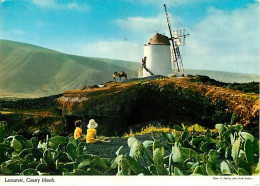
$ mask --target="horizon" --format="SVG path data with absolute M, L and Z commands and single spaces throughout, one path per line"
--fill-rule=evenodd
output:
M 82 57 L 87 58 L 94 58 L 101 59 L 114 60 L 130 62 L 134 63 L 138 63 L 142 64 L 139 62 L 130 61 L 126 60 L 114 59 L 102 57 L 98 57 L 84 56 L 72 54 L 65 53 L 54 49 L 50 49 L 45 47 L 40 46 L 28 43 L 21 42 L 12 40 L 8 40 L 0 39 L 0 41 L 3 40 L 1 41 L 15 42 L 22 43 L 20 44 L 30 45 L 34 47 L 38 47 L 43 49 L 50 50 L 56 52 L 61 53 L 65 55 L 69 55 Z M 227 73 L 242 74 L 251 75 L 255 75 L 260 77 L 260 74 L 249 73 L 241 72 L 224 71 L 219 70 L 203 69 L 188 68 L 188 69 L 184 69 L 184 73 L 185 71 L 186 70 L 190 70 L 207 71 L 223 73 Z M 179 73 L 181 72 L 177 72 L 175 73 Z
M 184 27 L 190 35 L 186 40 L 186 48 L 182 56 L 185 69 L 206 70 L 260 75 L 260 46 L 255 38 L 260 30 L 260 25 L 259 21 L 260 13 L 260 4 L 255 0 L 249 0 L 236 2 L 232 2 L 209 0 L 204 1 L 200 0 L 193 1 L 189 0 L 179 1 L 181 0 L 171 1 L 139 0 L 135 1 L 131 0 L 97 0 L 93 1 L 79 0 L 47 0 L 43 1 L 37 0 L 6 0 L 0 2 L 0 39 L 21 42 L 53 50 L 67 54 L 89 57 L 115 59 L 140 63 L 143 56 L 143 45 L 157 32 L 169 36 L 163 5 L 165 2 L 173 30 L 179 29 Z

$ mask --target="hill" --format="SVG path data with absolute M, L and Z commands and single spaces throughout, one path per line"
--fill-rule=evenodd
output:
M 86 85 L 90 85 L 102 83 L 112 80 L 112 75 L 114 71 L 126 71 L 129 77 L 137 77 L 137 71 L 139 64 L 127 61 L 95 58 L 94 58 L 71 55 L 28 44 L 4 40 L 0 40 L 0 96 L 3 97 L 11 96 L 16 97 L 35 97 L 46 96 L 61 93 L 68 90 L 84 87 Z
M 241 83 L 256 82 L 260 82 L 260 76 L 255 74 L 239 73 L 229 72 L 217 71 L 207 70 L 189 69 L 185 69 L 184 73 L 186 74 L 197 75 L 204 75 L 216 80 L 228 83 Z
M 4 40 L 0 40 L 0 97 L 15 97 L 19 98 L 48 96 L 62 93 L 67 90 L 78 89 L 85 87 L 87 85 L 102 84 L 112 80 L 111 74 L 115 71 L 125 71 L 130 79 L 137 77 L 139 63 L 102 58 L 86 57 L 71 55 L 66 54 L 52 50 L 32 45 L 13 41 Z M 205 70 L 198 70 L 186 69 L 184 74 L 198 74 L 208 76 L 219 81 L 228 82 L 235 82 L 240 83 L 256 81 L 260 82 L 260 75 L 213 71 Z

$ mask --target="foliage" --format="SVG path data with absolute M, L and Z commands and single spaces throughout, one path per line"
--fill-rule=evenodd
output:
M 161 126 L 154 126 L 153 124 L 149 124 L 149 125 L 142 128 L 141 131 L 137 132 L 133 132 L 132 129 L 129 134 L 125 133 L 123 137 L 132 137 L 140 135 L 155 133 L 162 133 L 162 132 L 166 133 L 170 133 L 175 131 L 175 129 L 173 128 Z M 207 133 L 207 129 L 206 129 L 198 124 L 194 124 L 194 125 L 187 126 L 187 129 L 189 133 L 196 131 L 196 132 L 204 134 L 206 131 Z M 208 129 L 212 132 L 216 132 L 218 130 L 214 129 Z M 183 123 L 182 125 L 184 125 Z
M 0 121 L 0 143 L 3 142 L 5 134 L 5 132 L 7 128 L 8 124 L 7 126 L 7 122 L 3 121 Z
M 171 132 L 161 132 L 162 136 L 164 140 L 146 140 L 142 142 L 133 137 L 128 138 L 129 153 L 123 154 L 123 145 L 116 152 L 117 157 L 113 160 L 89 154 L 87 150 L 88 146 L 85 142 L 80 142 L 80 139 L 76 140 L 72 137 L 69 138 L 52 134 L 49 138 L 48 134 L 43 142 L 34 137 L 28 140 L 20 135 L 15 135 L 5 138 L 0 145 L 0 174 L 7 175 L 114 175 L 198 175 L 255 175 L 259 174 L 259 141 L 247 131 L 243 131 L 243 125 L 238 124 L 234 124 L 234 114 L 229 124 L 215 124 L 216 132 L 208 130 L 205 132 L 196 131 L 194 126 L 192 131 L 184 124 L 181 126 L 175 125 Z
M 234 114 L 229 125 L 220 124 L 216 124 L 217 133 L 208 130 L 203 134 L 196 131 L 194 126 L 193 131 L 189 131 L 187 126 L 182 125 L 182 127 L 175 125 L 173 131 L 169 133 L 162 132 L 163 137 L 168 141 L 165 145 L 159 141 L 145 141 L 142 143 L 131 136 L 128 140 L 128 144 L 130 148 L 130 153 L 127 155 L 118 155 L 117 160 L 119 175 L 137 174 L 152 175 L 235 175 L 252 175 L 259 174 L 259 163 L 257 164 L 259 157 L 259 142 L 249 133 L 243 130 L 243 126 L 238 124 L 234 124 Z M 129 170 L 126 172 L 122 171 L 123 164 L 129 164 Z M 169 149 L 169 155 L 164 155 L 165 149 Z
M 24 99 L 15 98 L 10 100 L 8 99 L 3 99 L 5 98 L 0 99 L 0 103 L 1 107 L 5 108 L 14 109 L 38 109 L 54 107 L 55 106 L 54 101 L 56 99 L 62 96 L 62 94 L 59 94 L 55 95 L 49 96 L 37 98 L 22 98 Z
M 0 161 L 1 167 L 0 174 L 7 175 L 90 175 L 109 174 L 109 167 L 111 160 L 109 159 L 101 158 L 95 155 L 87 154 L 86 147 L 86 143 L 80 142 L 80 139 L 76 140 L 72 137 L 69 138 L 53 134 L 50 138 L 46 135 L 46 140 L 40 142 L 35 136 L 29 140 L 27 140 L 20 135 L 11 136 L 5 139 L 3 143 L 0 144 Z

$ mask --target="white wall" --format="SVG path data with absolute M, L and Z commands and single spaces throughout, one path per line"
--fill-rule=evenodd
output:
M 144 47 L 144 58 L 146 55 L 146 67 L 155 75 L 168 75 L 172 73 L 171 57 L 170 50 L 170 46 L 168 45 L 148 45 Z M 144 69 L 143 70 L 143 77 L 146 77 L 152 75 Z

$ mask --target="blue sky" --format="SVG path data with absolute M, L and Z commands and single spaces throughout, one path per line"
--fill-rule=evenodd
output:
M 235 1 L 221 0 L 0 0 L 0 39 L 4 39 L 18 41 L 32 44 L 52 49 L 66 53 L 84 56 L 100 57 L 125 60 L 139 62 L 143 56 L 143 45 L 157 32 L 168 34 L 163 4 L 166 3 L 171 23 L 173 29 L 186 28 L 190 35 L 187 39 L 185 50 L 183 50 L 183 58 L 184 68 L 213 70 L 248 73 L 260 74 L 260 37 L 260 3 L 256 0 L 239 0 Z

